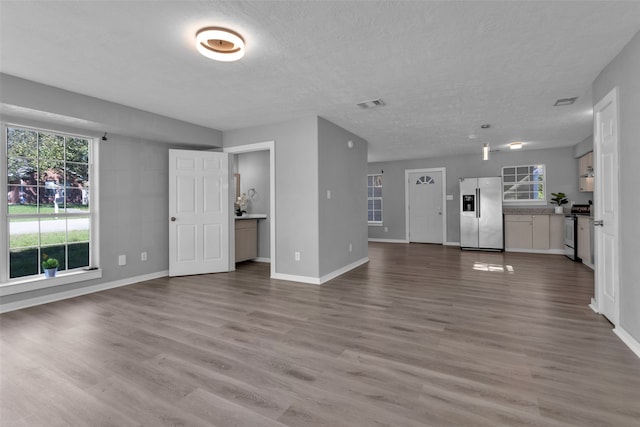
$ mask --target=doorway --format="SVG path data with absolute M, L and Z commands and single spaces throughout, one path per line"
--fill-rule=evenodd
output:
M 446 240 L 446 168 L 428 168 L 426 169 L 419 169 L 405 170 L 406 229 L 406 239 L 410 242 L 443 244 Z
M 269 247 L 270 269 L 270 277 L 274 277 L 276 273 L 276 231 L 275 182 L 275 141 L 264 142 L 224 148 L 223 151 L 230 154 L 240 154 L 261 151 L 268 151 L 269 153 L 269 214 L 269 233 L 270 243 Z M 232 254 L 233 260 L 235 263 L 235 254 Z

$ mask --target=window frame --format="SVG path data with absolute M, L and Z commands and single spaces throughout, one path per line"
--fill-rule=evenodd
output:
M 524 165 L 514 165 L 504 166 L 501 168 L 502 188 L 501 187 L 503 205 L 520 206 L 543 205 L 547 205 L 547 199 L 548 195 L 547 190 L 546 180 L 548 172 L 546 164 L 528 164 Z M 509 169 L 511 168 L 515 169 L 515 176 L 518 176 L 517 168 L 542 168 L 544 172 L 542 174 L 542 181 L 531 181 L 529 178 L 533 175 L 529 172 L 527 172 L 528 177 L 526 183 L 538 183 L 542 184 L 542 199 L 506 199 L 505 197 L 507 193 L 504 187 L 511 184 L 516 185 L 521 182 L 516 180 L 512 182 L 505 182 L 505 169 Z
M 89 218 L 90 225 L 89 236 L 89 266 L 59 271 L 55 278 L 45 278 L 43 273 L 33 275 L 10 278 L 9 220 L 20 216 L 8 214 L 8 197 L 4 196 L 0 198 L 0 220 L 2 224 L 0 228 L 0 258 L 7 268 L 0 271 L 0 296 L 8 295 L 83 281 L 96 279 L 102 277 L 102 271 L 99 266 L 99 193 L 98 152 L 98 137 L 88 135 L 74 129 L 64 130 L 15 122 L 0 122 L 2 133 L 0 147 L 0 161 L 4 164 L 6 169 L 8 158 L 7 136 L 8 128 L 14 128 L 88 140 L 89 144 L 88 175 L 91 183 L 89 211 L 75 214 L 66 212 L 57 214 L 61 216 L 68 217 L 80 216 Z M 7 191 L 9 185 L 7 173 L 2 174 L 0 184 Z M 28 216 L 32 217 L 43 218 L 51 216 L 50 214 L 37 213 Z
M 377 173 L 373 174 L 367 174 L 367 218 L 369 226 L 382 226 L 384 219 L 383 193 L 384 186 L 382 182 L 383 177 L 383 173 Z M 372 201 L 375 203 L 375 200 L 380 200 L 380 209 L 381 219 L 378 221 L 368 221 L 368 215 L 371 210 L 369 208 L 369 202 Z M 369 184 L 369 177 L 374 177 L 374 181 L 379 175 L 381 183 L 379 187 L 381 195 L 379 197 L 375 196 L 369 196 L 369 188 L 375 188 L 379 186 L 370 187 Z M 378 211 L 374 209 L 373 211 Z

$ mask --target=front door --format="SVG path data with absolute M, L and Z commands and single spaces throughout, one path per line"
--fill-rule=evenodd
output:
M 409 241 L 423 243 L 443 243 L 443 174 L 439 171 L 420 171 L 408 173 L 409 201 Z
M 596 290 L 595 294 L 598 311 L 609 319 L 614 325 L 618 324 L 619 255 L 618 250 L 618 208 L 619 204 L 618 189 L 618 118 L 617 87 L 599 101 L 594 108 L 595 194 L 595 234 L 595 278 Z
M 231 271 L 231 262 L 230 227 L 232 219 L 230 192 L 229 155 L 225 153 L 184 150 L 169 150 L 169 276 L 176 276 Z

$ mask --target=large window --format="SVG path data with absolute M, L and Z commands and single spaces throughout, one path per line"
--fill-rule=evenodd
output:
M 93 211 L 90 194 L 92 166 L 91 157 L 92 139 L 40 130 L 6 126 L 5 131 L 6 151 L 7 189 L 6 215 L 2 216 L 8 224 L 7 247 L 8 277 L 1 277 L 0 281 L 29 276 L 43 274 L 43 261 L 54 258 L 59 262 L 58 271 L 66 271 L 85 268 L 91 265 Z
M 375 175 L 368 175 L 368 220 L 369 224 L 382 224 L 383 219 L 382 198 L 382 174 L 377 174 Z
M 546 203 L 545 165 L 524 165 L 520 166 L 502 167 L 503 195 L 503 201 L 508 204 Z

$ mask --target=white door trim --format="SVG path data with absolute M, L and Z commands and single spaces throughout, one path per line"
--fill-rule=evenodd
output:
M 601 205 L 603 196 L 601 186 L 597 178 L 602 175 L 599 153 L 601 146 L 601 132 L 598 127 L 600 123 L 598 114 L 611 104 L 615 105 L 616 117 L 616 158 L 618 163 L 615 167 L 617 176 L 616 201 L 615 215 L 617 226 L 616 236 L 617 240 L 614 245 L 619 256 L 620 252 L 619 226 L 620 222 L 620 190 L 619 184 L 620 180 L 619 173 L 620 118 L 618 87 L 615 87 L 595 105 L 593 110 L 594 118 L 594 172 L 596 183 L 594 189 L 595 215 L 598 216 L 598 206 Z M 595 306 L 596 312 L 603 314 L 603 308 L 604 288 L 603 277 L 599 276 L 602 269 L 599 265 L 600 260 L 598 258 L 601 241 L 601 234 L 597 228 L 594 234 L 595 244 L 594 250 L 596 255 L 595 266 L 595 287 L 594 291 L 595 299 L 595 305 L 592 300 L 591 307 Z M 615 294 L 613 319 L 609 318 L 616 328 L 619 326 L 620 301 L 619 294 L 619 257 L 614 257 L 617 264 L 614 271 L 615 280 L 613 284 L 614 288 L 613 293 Z M 597 220 L 603 218 L 594 218 Z
M 276 207 L 275 165 L 275 140 L 224 148 L 223 151 L 230 154 L 238 154 L 259 151 L 269 151 L 270 171 L 270 210 L 269 214 L 270 222 L 270 277 L 274 278 L 277 273 L 276 270 Z M 235 254 L 231 254 L 234 264 L 235 266 Z
M 446 193 L 446 167 L 441 168 L 432 168 L 410 169 L 405 169 L 405 237 L 406 241 L 409 241 L 410 228 L 409 207 L 410 198 L 409 175 L 412 173 L 417 173 L 442 172 L 442 223 L 443 245 L 447 240 L 447 216 Z

